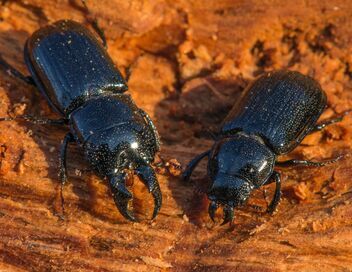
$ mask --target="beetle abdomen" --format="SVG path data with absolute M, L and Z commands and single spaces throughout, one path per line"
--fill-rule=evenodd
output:
M 326 96 L 318 83 L 314 80 L 297 72 L 287 71 L 276 71 L 267 73 L 256 80 L 245 90 L 240 98 L 224 121 L 222 131 L 225 134 L 231 131 L 243 131 L 248 134 L 255 134 L 260 135 L 276 154 L 281 154 L 289 152 L 295 148 L 311 130 L 326 106 Z
M 65 20 L 40 29 L 33 34 L 27 41 L 25 49 L 25 57 L 27 65 L 37 85 L 55 108 L 57 110 L 63 114 L 67 115 L 91 96 L 98 95 L 106 91 L 121 92 L 127 90 L 127 86 L 120 73 L 102 46 L 92 34 L 85 28 L 81 25 L 73 21 Z

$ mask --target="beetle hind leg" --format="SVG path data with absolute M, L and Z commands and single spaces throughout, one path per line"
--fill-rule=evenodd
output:
M 19 71 L 3 59 L 1 55 L 0 56 L 0 68 L 1 66 L 3 70 L 8 73 L 14 77 L 19 79 L 30 85 L 35 86 L 37 86 L 36 85 L 32 77 L 30 76 L 26 76 Z
M 317 162 L 305 160 L 296 160 L 296 159 L 278 162 L 276 162 L 276 165 L 282 167 L 300 166 L 315 167 L 323 167 L 323 166 L 335 163 L 344 157 L 344 156 L 341 155 L 335 158 L 320 162 Z
M 68 123 L 68 119 L 63 118 L 57 119 L 51 119 L 40 117 L 29 115 L 20 115 L 22 116 L 8 117 L 0 117 L 0 121 L 13 121 L 17 119 L 29 122 L 36 125 L 65 125 Z
M 138 176 L 148 188 L 149 193 L 151 193 L 154 199 L 154 209 L 152 217 L 153 220 L 157 215 L 161 207 L 162 203 L 162 196 L 159 184 L 156 177 L 154 170 L 150 166 L 146 165 L 143 165 L 138 167 L 135 171 Z
M 322 121 L 322 122 L 317 124 L 312 130 L 311 133 L 322 130 L 326 127 L 332 124 L 337 123 L 343 120 L 344 116 L 352 112 L 352 110 L 348 110 L 343 112 L 339 116 L 326 120 Z
M 104 48 L 107 49 L 107 43 L 105 33 L 104 31 L 99 25 L 96 17 L 89 21 L 92 21 L 90 22 L 94 30 L 98 35 L 102 41 Z M 84 8 L 88 15 L 92 14 L 91 13 L 87 5 L 86 0 L 81 0 L 82 4 L 83 4 Z

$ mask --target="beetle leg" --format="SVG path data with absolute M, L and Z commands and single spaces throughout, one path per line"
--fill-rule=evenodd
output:
M 317 162 L 305 160 L 294 160 L 296 159 L 286 161 L 276 162 L 276 165 L 282 167 L 299 166 L 303 166 L 322 167 L 336 162 L 343 158 L 344 156 L 341 155 L 337 157 L 332 159 L 321 162 Z
M 132 199 L 132 195 L 127 189 L 125 185 L 125 183 L 127 175 L 126 173 L 120 173 L 116 175 L 109 178 L 109 183 L 110 187 L 116 206 L 121 214 L 127 219 L 131 221 L 136 222 L 137 220 L 134 216 L 133 214 L 128 208 L 129 201 Z
M 128 83 L 132 73 L 131 68 L 132 65 L 130 65 L 126 67 L 125 70 L 125 81 Z
M 60 190 L 61 203 L 62 207 L 62 211 L 64 211 L 64 205 L 63 188 L 67 180 L 67 168 L 66 164 L 67 152 L 67 148 L 69 143 L 74 141 L 73 135 L 71 133 L 67 133 L 62 143 L 60 152 L 59 163 L 59 179 L 61 183 Z
M 323 129 L 327 126 L 331 124 L 332 124 L 342 121 L 343 117 L 342 115 L 341 117 L 337 117 L 332 119 L 326 120 L 316 125 L 311 132 L 311 133 L 314 132 L 319 131 Z
M 276 186 L 274 196 L 269 206 L 267 211 L 272 214 L 276 209 L 278 205 L 281 198 L 281 180 L 280 175 L 278 172 L 274 171 L 270 179 L 274 180 L 276 184 Z
M 323 129 L 327 126 L 341 121 L 343 120 L 344 116 L 352 112 L 352 110 L 346 110 L 348 111 L 344 111 L 340 116 L 329 119 L 322 122 L 318 124 L 314 127 L 310 133 L 311 133 L 322 130 Z
M 4 117 L 0 118 L 0 121 L 12 121 L 17 119 L 21 119 L 25 121 L 30 122 L 37 125 L 47 125 L 45 124 L 54 125 L 64 125 L 68 123 L 68 119 L 63 118 L 57 119 L 51 119 L 39 117 L 28 115 L 21 115 L 23 116 L 9 117 Z
M 160 149 L 160 138 L 156 128 L 150 117 L 146 112 L 141 109 L 139 109 L 140 114 L 144 117 L 148 124 L 152 129 L 154 136 L 157 147 L 157 151 L 161 150 Z
M 107 49 L 107 43 L 105 33 L 103 29 L 101 29 L 99 25 L 96 17 L 93 17 L 95 18 L 91 20 L 91 24 L 93 28 L 98 35 L 102 41 L 104 48 Z M 91 13 L 86 3 L 86 0 L 81 0 L 82 3 L 85 9 L 89 16 Z
M 21 80 L 30 85 L 35 86 L 37 86 L 36 85 L 32 77 L 30 76 L 26 76 L 19 71 L 11 65 L 4 60 L 0 54 L 0 65 L 4 71 L 5 71 L 9 74 Z
M 232 206 L 226 205 L 225 206 L 223 210 L 224 214 L 224 220 L 221 225 L 221 226 L 226 224 L 229 223 L 231 224 L 233 222 L 234 216 L 234 208 Z
M 155 173 L 152 167 L 145 165 L 140 165 L 135 171 L 136 173 L 147 187 L 149 192 L 153 195 L 154 201 L 154 209 L 152 217 L 152 219 L 154 219 L 158 213 L 161 207 L 162 203 L 162 196 L 159 184 L 158 183 Z
M 202 153 L 193 158 L 189 163 L 186 168 L 183 174 L 182 175 L 182 179 L 187 182 L 188 182 L 192 173 L 202 159 L 209 155 L 210 151 L 210 150 L 207 151 Z

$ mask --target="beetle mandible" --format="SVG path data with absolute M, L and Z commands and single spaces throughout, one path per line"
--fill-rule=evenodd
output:
M 278 205 L 281 195 L 281 185 L 280 174 L 273 169 L 275 165 L 283 167 L 298 165 L 319 167 L 338 161 L 342 156 L 323 162 L 317 162 L 302 160 L 277 161 L 277 157 L 291 151 L 300 144 L 304 137 L 309 133 L 323 129 L 327 125 L 340 121 L 342 116 L 330 119 L 317 125 L 317 121 L 326 106 L 326 95 L 317 82 L 313 79 L 298 72 L 279 70 L 264 74 L 246 88 L 237 102 L 222 123 L 220 130 L 211 149 L 195 157 L 188 165 L 183 174 L 183 179 L 188 181 L 194 169 L 203 158 L 208 157 L 208 175 L 211 180 L 211 185 L 207 193 L 210 203 L 208 212 L 213 221 L 217 209 L 222 205 L 224 210 L 224 219 L 223 224 L 232 223 L 234 215 L 234 208 L 245 203 L 253 190 L 275 181 L 276 185 L 274 196 L 268 208 L 268 212 L 272 213 Z
M 133 196 L 126 188 L 127 170 L 133 170 L 147 187 L 154 199 L 153 219 L 157 214 L 162 204 L 162 196 L 156 176 L 151 164 L 160 145 L 158 133 L 152 121 L 146 112 L 137 107 L 129 95 L 125 93 L 128 88 L 126 82 L 103 47 L 106 43 L 105 37 L 95 21 L 94 28 L 103 41 L 103 46 L 91 32 L 80 24 L 69 20 L 62 20 L 40 29 L 29 37 L 25 45 L 24 58 L 31 77 L 26 76 L 7 63 L 4 59 L 0 57 L 0 65 L 12 74 L 30 84 L 36 86 L 47 99 L 53 109 L 61 115 L 63 119 L 55 120 L 26 116 L 17 117 L 36 123 L 47 124 L 64 124 L 69 125 L 70 129 L 63 141 L 60 154 L 59 177 L 63 186 L 67 179 L 66 160 L 67 145 L 71 142 L 77 142 L 82 149 L 88 162 L 97 175 L 108 180 L 116 206 L 123 216 L 132 221 L 137 221 L 128 205 Z M 2 121 L 16 118 L 1 118 Z

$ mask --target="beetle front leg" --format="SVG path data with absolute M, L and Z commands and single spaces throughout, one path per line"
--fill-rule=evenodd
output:
M 190 161 L 185 170 L 183 174 L 182 175 L 182 179 L 187 182 L 188 182 L 192 173 L 202 159 L 209 155 L 210 151 L 210 150 L 207 151 L 202 153 L 198 155 Z
M 74 138 L 72 134 L 71 133 L 67 133 L 62 143 L 60 151 L 59 164 L 59 179 L 61 183 L 60 190 L 61 203 L 62 207 L 62 211 L 64 211 L 64 205 L 63 188 L 67 180 L 67 167 L 66 162 L 67 156 L 67 148 L 69 143 L 74 141 Z
M 0 65 L 4 71 L 17 78 L 32 86 L 36 86 L 36 85 L 32 77 L 30 76 L 26 76 L 19 71 L 11 65 L 4 60 L 0 54 Z
M 274 196 L 268 208 L 267 212 L 271 214 L 275 211 L 278 205 L 281 198 L 281 180 L 280 175 L 278 172 L 274 171 L 270 179 L 269 178 L 270 182 L 268 182 L 264 185 L 274 182 L 276 183 L 276 186 Z

